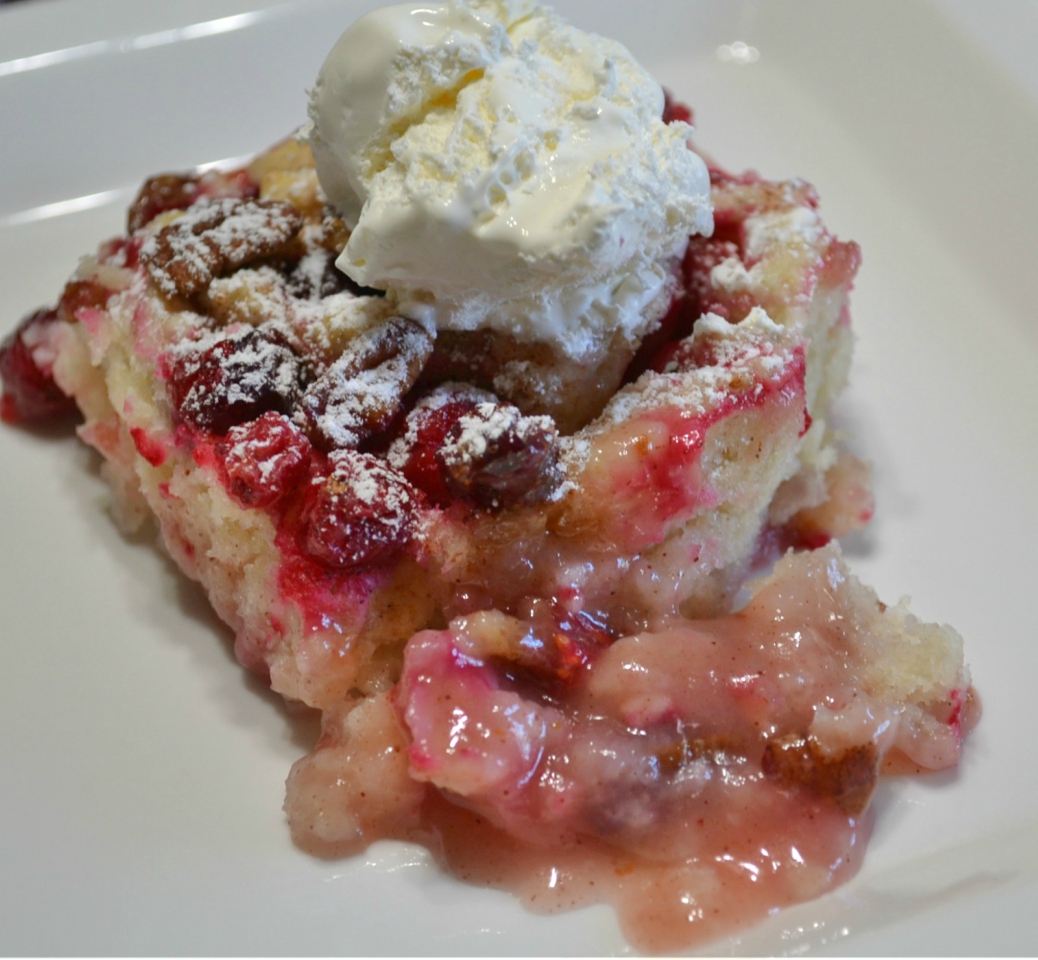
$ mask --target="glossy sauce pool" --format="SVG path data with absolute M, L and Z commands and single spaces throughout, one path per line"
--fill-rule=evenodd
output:
M 420 633 L 407 645 L 403 676 L 387 706 L 403 726 L 396 771 L 412 785 L 424 784 L 413 819 L 377 834 L 422 842 L 461 880 L 509 890 L 538 913 L 606 902 L 614 907 L 625 935 L 638 950 L 655 953 L 686 949 L 732 932 L 782 907 L 817 897 L 850 879 L 861 864 L 872 820 L 867 805 L 884 764 L 909 759 L 918 769 L 943 769 L 958 762 L 963 737 L 980 712 L 969 688 L 947 689 L 921 704 L 877 680 L 891 655 L 885 644 L 919 644 L 911 624 L 891 634 L 892 615 L 846 573 L 833 547 L 784 562 L 741 614 L 709 621 L 674 621 L 653 632 L 620 639 L 596 655 L 583 674 L 560 695 L 539 696 L 502 667 L 502 619 L 462 617 L 445 630 Z
M 772 809 L 761 811 L 768 823 L 725 822 L 716 818 L 686 827 L 691 833 L 706 840 L 704 853 L 679 862 L 657 861 L 612 847 L 596 837 L 576 837 L 570 847 L 551 850 L 529 847 L 490 825 L 485 819 L 431 794 L 424 811 L 426 825 L 437 833 L 440 842 L 432 849 L 459 880 L 511 891 L 534 912 L 557 912 L 604 902 L 614 907 L 624 936 L 640 950 L 649 953 L 671 952 L 713 940 L 763 918 L 772 910 L 815 898 L 850 879 L 861 865 L 871 817 L 851 818 L 819 802 L 806 809 L 793 802 L 777 802 Z

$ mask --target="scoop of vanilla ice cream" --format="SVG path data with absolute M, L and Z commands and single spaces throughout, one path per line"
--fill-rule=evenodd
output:
M 402 313 L 445 330 L 494 329 L 522 341 L 544 342 L 571 358 L 588 357 L 605 348 L 618 331 L 635 342 L 667 308 L 673 265 L 691 234 L 712 231 L 709 178 L 705 165 L 687 146 L 690 126 L 662 123 L 663 90 L 619 43 L 580 31 L 534 0 L 449 0 L 445 3 L 404 4 L 376 10 L 350 26 L 325 61 L 310 100 L 310 138 L 322 187 L 353 232 L 336 265 L 358 283 L 387 291 Z

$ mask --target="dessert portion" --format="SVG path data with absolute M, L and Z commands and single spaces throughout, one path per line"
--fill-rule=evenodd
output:
M 234 631 L 237 657 L 283 695 L 322 711 L 322 737 L 290 773 L 285 810 L 298 845 L 322 856 L 349 854 L 384 836 L 421 842 L 458 876 L 515 890 L 536 910 L 607 900 L 635 945 L 658 952 L 701 942 L 784 905 L 817 896 L 852 875 L 864 851 L 870 799 L 882 772 L 952 767 L 977 712 L 958 634 L 884 605 L 848 572 L 833 538 L 863 527 L 873 512 L 867 468 L 840 448 L 827 420 L 851 362 L 848 296 L 861 255 L 824 228 L 813 189 L 710 168 L 689 146 L 691 114 L 666 96 L 620 45 L 578 32 L 541 5 L 525 0 L 453 0 L 445 5 L 389 7 L 358 21 L 335 47 L 314 89 L 308 138 L 279 143 L 241 170 L 158 176 L 146 182 L 130 210 L 126 232 L 83 260 L 55 307 L 29 316 L 0 349 L 4 420 L 25 422 L 81 412 L 80 436 L 102 454 L 121 523 L 131 529 L 154 517 L 166 548 Z

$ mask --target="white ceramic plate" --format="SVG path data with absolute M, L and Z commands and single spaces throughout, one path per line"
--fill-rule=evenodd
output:
M 696 107 L 700 143 L 730 168 L 755 167 L 770 177 L 802 175 L 819 186 L 828 223 L 866 251 L 853 309 L 860 341 L 852 385 L 840 409 L 859 451 L 875 462 L 879 508 L 873 530 L 848 548 L 853 566 L 889 600 L 911 592 L 919 615 L 954 623 L 964 635 L 986 711 L 958 773 L 886 784 L 877 795 L 878 823 L 864 869 L 852 884 L 822 901 L 802 906 L 712 950 L 739 953 L 1033 953 L 1037 950 L 1038 776 L 1032 717 L 1038 673 L 1034 579 L 1038 569 L 1038 333 L 1031 292 L 1038 246 L 1036 67 L 1012 53 L 1033 49 L 1034 14 L 1026 4 L 1001 4 L 973 39 L 969 4 L 881 3 L 559 0 L 557 5 L 582 25 L 623 39 L 663 82 Z M 321 863 L 293 849 L 280 810 L 284 776 L 312 733 L 235 666 L 226 635 L 197 591 L 151 545 L 123 540 L 106 515 L 96 460 L 73 439 L 2 429 L 0 480 L 0 951 L 6 954 L 613 953 L 627 949 L 604 907 L 550 918 L 530 916 L 503 893 L 465 887 L 443 877 L 415 850 L 384 843 L 352 862 Z M 372 2 L 313 0 L 277 7 L 250 0 L 142 4 L 134 0 L 43 0 L 0 10 L 0 330 L 54 296 L 79 255 L 120 229 L 126 200 L 146 174 L 247 154 L 279 138 L 304 119 L 305 88 L 340 30 Z

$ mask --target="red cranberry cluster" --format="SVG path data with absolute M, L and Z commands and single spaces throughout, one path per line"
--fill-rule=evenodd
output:
M 432 354 L 433 338 L 422 326 L 398 316 L 362 334 L 329 366 L 307 360 L 294 336 L 273 323 L 214 331 L 169 352 L 161 361 L 175 424 L 214 458 L 227 493 L 242 507 L 272 510 L 296 531 L 301 552 L 324 566 L 339 570 L 363 569 L 398 556 L 412 541 L 421 502 L 445 506 L 460 500 L 486 509 L 541 502 L 559 482 L 557 431 L 549 418 L 529 417 L 490 394 L 458 389 L 442 403 L 413 405 L 409 399 Z M 210 281 L 248 265 L 263 262 L 282 274 L 289 296 L 314 300 L 352 287 L 333 268 L 334 251 L 341 247 L 342 222 L 327 212 L 319 223 L 307 222 L 291 204 L 257 201 L 258 188 L 245 171 L 230 174 L 164 175 L 148 180 L 129 211 L 129 236 L 112 254 L 127 249 L 167 297 L 182 298 L 205 312 Z M 56 324 L 80 320 L 84 310 L 104 310 L 111 292 L 92 279 L 68 283 L 56 310 L 37 312 L 0 346 L 0 373 L 4 382 L 2 413 L 5 420 L 42 420 L 74 411 L 75 405 L 54 383 L 50 368 L 54 352 L 48 345 Z M 412 440 L 402 468 L 381 455 L 398 431 L 405 422 Z M 154 232 L 143 231 L 156 217 L 175 209 L 186 213 Z
M 469 388 L 441 388 L 413 410 L 404 425 L 405 438 L 399 444 L 402 473 L 434 503 L 443 506 L 460 499 L 488 509 L 544 502 L 557 487 L 560 477 L 558 467 L 558 433 L 550 417 L 524 416 L 516 406 L 501 402 L 491 394 Z
M 64 394 L 54 381 L 51 366 L 52 359 L 48 343 L 56 325 L 61 324 L 57 310 L 40 310 L 26 318 L 0 345 L 0 378 L 4 387 L 0 399 L 0 418 L 9 423 L 34 423 L 71 416 L 77 411 L 74 400 Z

